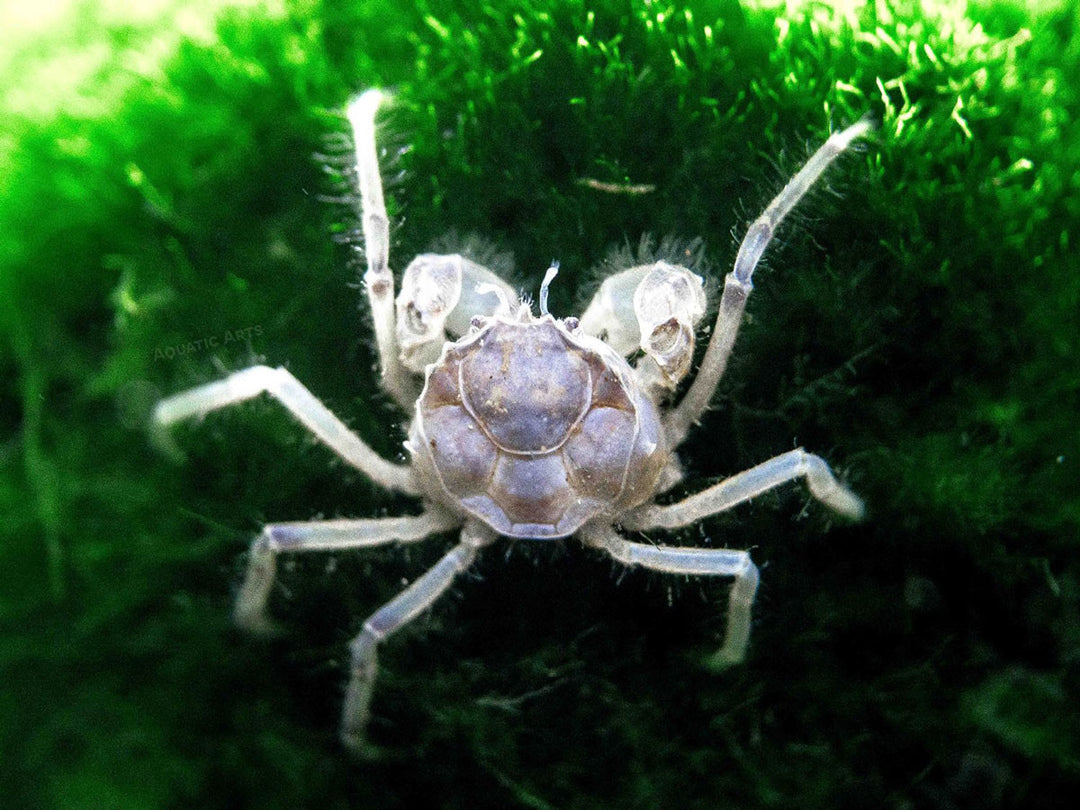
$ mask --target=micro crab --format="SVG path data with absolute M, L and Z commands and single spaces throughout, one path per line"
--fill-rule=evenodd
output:
M 159 428 L 267 393 L 276 399 L 331 450 L 379 485 L 421 499 L 422 512 L 411 516 L 267 524 L 254 542 L 235 608 L 236 622 L 254 631 L 270 629 L 267 606 L 279 553 L 335 552 L 418 540 L 456 530 L 460 540 L 429 570 L 370 616 L 351 643 L 351 673 L 344 700 L 341 739 L 349 747 L 360 747 L 369 716 L 379 643 L 434 603 L 486 547 L 500 538 L 536 540 L 573 537 L 622 563 L 672 574 L 732 576 L 725 639 L 713 662 L 721 666 L 744 660 L 759 573 L 747 551 L 722 548 L 676 547 L 627 540 L 622 533 L 678 529 L 735 506 L 786 482 L 803 478 L 813 498 L 853 520 L 863 513 L 862 501 L 835 478 L 824 460 L 801 449 L 789 451 L 671 504 L 655 500 L 683 478 L 675 451 L 706 409 L 729 358 L 751 287 L 752 274 L 779 224 L 830 163 L 870 128 L 864 121 L 831 135 L 750 226 L 724 284 L 716 318 L 695 378 L 673 405 L 668 405 L 693 363 L 696 329 L 707 308 L 702 278 L 681 265 L 658 261 L 621 270 L 604 280 L 581 318 L 555 319 L 547 310 L 547 288 L 557 268 L 550 268 L 541 289 L 539 317 L 496 273 L 461 255 L 421 254 L 405 269 L 398 297 L 389 264 L 389 228 L 376 153 L 375 118 L 384 94 L 371 89 L 349 104 L 367 268 L 364 280 L 376 337 L 383 387 L 412 417 L 406 444 L 410 463 L 403 466 L 380 457 L 284 368 L 257 366 L 160 401 L 153 416 Z

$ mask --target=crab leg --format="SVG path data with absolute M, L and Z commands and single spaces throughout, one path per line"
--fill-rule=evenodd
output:
M 668 414 L 665 424 L 670 446 L 677 446 L 684 440 L 689 429 L 703 414 L 726 367 L 741 322 L 747 299 L 752 288 L 752 274 L 782 220 L 814 184 L 830 163 L 846 150 L 855 139 L 865 136 L 872 126 L 863 121 L 831 136 L 788 183 L 749 228 L 740 246 L 733 269 L 727 276 L 713 332 L 696 378 L 676 408 Z
M 417 516 L 373 519 L 345 519 L 322 521 L 268 524 L 252 543 L 246 575 L 234 608 L 234 621 L 251 632 L 263 633 L 273 631 L 273 626 L 266 614 L 266 607 L 276 572 L 277 556 L 280 552 L 341 551 L 368 547 L 394 542 L 415 542 L 437 533 L 460 526 L 460 519 L 439 510 L 432 510 Z
M 377 157 L 375 134 L 375 115 L 384 95 L 372 88 L 348 104 L 346 115 L 352 128 L 356 155 L 356 170 L 360 193 L 360 210 L 367 266 L 364 279 L 377 341 L 383 386 L 405 411 L 411 411 L 419 391 L 417 384 L 400 360 L 395 330 L 394 279 L 388 265 L 390 240 L 389 227 Z
M 426 572 L 401 593 L 368 618 L 361 631 L 350 644 L 351 658 L 351 676 L 347 688 L 342 719 L 341 738 L 344 745 L 355 750 L 362 746 L 364 729 L 370 714 L 369 708 L 377 669 L 377 646 L 381 641 L 431 606 L 447 589 L 456 577 L 472 564 L 480 548 L 492 542 L 496 536 L 491 530 L 475 522 L 469 522 L 462 528 L 460 542 Z
M 264 366 L 254 366 L 235 373 L 224 379 L 204 385 L 161 400 L 154 409 L 153 424 L 159 430 L 189 417 L 202 416 L 211 411 L 244 401 L 266 393 L 275 398 L 321 441 L 348 463 L 385 488 L 411 494 L 420 494 L 410 468 L 386 461 L 350 430 L 298 380 L 287 369 Z M 159 433 L 158 438 L 164 443 L 165 436 Z
M 672 574 L 733 576 L 735 580 L 729 595 L 728 624 L 723 647 L 711 658 L 714 666 L 725 666 L 741 662 L 745 657 L 751 626 L 751 611 L 759 579 L 759 572 L 747 551 L 727 549 L 670 547 L 632 542 L 624 539 L 610 525 L 583 530 L 581 537 L 585 544 L 604 550 L 618 561 L 628 566 L 639 565 L 646 568 Z
M 672 529 L 683 527 L 709 516 L 722 512 L 780 485 L 798 478 L 804 478 L 812 495 L 834 511 L 856 520 L 862 517 L 865 506 L 860 498 L 836 480 L 826 461 L 799 448 L 780 455 L 722 481 L 709 488 L 669 505 L 650 504 L 637 509 L 620 522 L 625 528 L 640 531 L 659 528 Z

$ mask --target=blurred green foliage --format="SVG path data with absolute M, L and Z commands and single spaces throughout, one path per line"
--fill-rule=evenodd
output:
M 488 3 L 313 0 L 236 4 L 163 0 L 135 14 L 126 2 L 43 3 L 38 22 L 7 10 L 0 59 L 0 634 L 0 802 L 5 807 L 968 807 L 1066 807 L 1080 785 L 1080 440 L 1080 276 L 1075 247 L 1080 210 L 1080 25 L 1072 3 L 932 2 L 740 4 L 733 2 Z M 368 613 L 439 556 L 449 537 L 413 549 L 294 561 L 274 599 L 288 636 L 264 645 L 228 626 L 246 541 L 263 521 L 404 513 L 415 506 L 384 494 L 335 461 L 271 403 L 247 404 L 175 431 L 189 458 L 178 466 L 152 450 L 142 427 L 153 399 L 259 361 L 286 365 L 383 454 L 398 455 L 404 418 L 376 390 L 371 338 L 358 307 L 356 256 L 338 239 L 356 224 L 342 204 L 343 102 L 368 85 L 395 91 L 380 132 L 398 268 L 433 243 L 479 235 L 516 257 L 518 283 L 532 291 L 553 256 L 562 262 L 551 310 L 578 311 L 612 248 L 645 234 L 706 239 L 710 280 L 721 279 L 743 229 L 830 129 L 869 115 L 880 127 L 792 216 L 761 270 L 735 360 L 710 413 L 685 447 L 689 492 L 800 443 L 828 458 L 867 499 L 871 516 L 859 526 L 836 525 L 795 486 L 665 541 L 750 547 L 764 571 L 749 662 L 717 676 L 702 666 L 722 630 L 725 584 L 622 571 L 574 543 L 518 544 L 487 553 L 473 578 L 385 647 L 371 734 L 381 756 L 355 763 L 335 745 L 345 643 Z M 650 194 L 612 196 L 581 181 L 656 185 Z

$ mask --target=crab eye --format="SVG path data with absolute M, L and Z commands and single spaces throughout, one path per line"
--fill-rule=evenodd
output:
M 472 332 L 476 332 L 482 329 L 486 324 L 488 318 L 478 315 L 472 317 L 470 324 L 470 329 Z

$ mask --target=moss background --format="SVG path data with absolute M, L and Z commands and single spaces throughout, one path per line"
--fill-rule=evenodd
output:
M 887 807 L 1067 807 L 1080 786 L 1080 440 L 1080 277 L 1075 246 L 1080 218 L 1080 25 L 1073 2 L 853 3 L 844 11 L 818 4 L 512 3 L 310 0 L 238 4 L 169 0 L 137 5 L 100 0 L 5 10 L 0 41 L 0 532 L 0 804 L 7 808 L 310 807 Z M 869 115 L 881 125 L 861 150 L 843 158 L 791 218 L 761 268 L 734 362 L 709 415 L 685 447 L 690 492 L 798 444 L 823 454 L 869 502 L 866 522 L 845 526 L 792 485 L 666 541 L 750 547 L 763 572 L 749 662 L 719 675 L 702 665 L 722 634 L 727 584 L 624 571 L 575 543 L 500 545 L 431 612 L 384 647 L 370 733 L 378 756 L 354 762 L 335 743 L 346 641 L 369 613 L 437 558 L 453 539 L 356 555 L 295 559 L 283 575 L 273 606 L 288 632 L 272 644 L 247 638 L 228 623 L 249 540 L 263 521 L 405 513 L 413 504 L 382 493 L 331 458 L 274 404 L 260 400 L 175 431 L 188 459 L 178 466 L 152 450 L 142 426 L 154 399 L 259 361 L 285 365 L 385 455 L 400 451 L 402 417 L 377 390 L 352 249 L 340 239 L 355 224 L 342 204 L 343 102 L 369 85 L 394 89 L 394 104 L 380 119 L 397 268 L 447 234 L 481 234 L 516 257 L 519 283 L 534 290 L 553 256 L 563 264 L 550 301 L 556 314 L 578 310 L 607 251 L 647 233 L 706 239 L 709 278 L 723 278 L 743 229 L 828 131 Z M 581 178 L 656 185 L 648 195 L 611 195 L 578 184 Z

